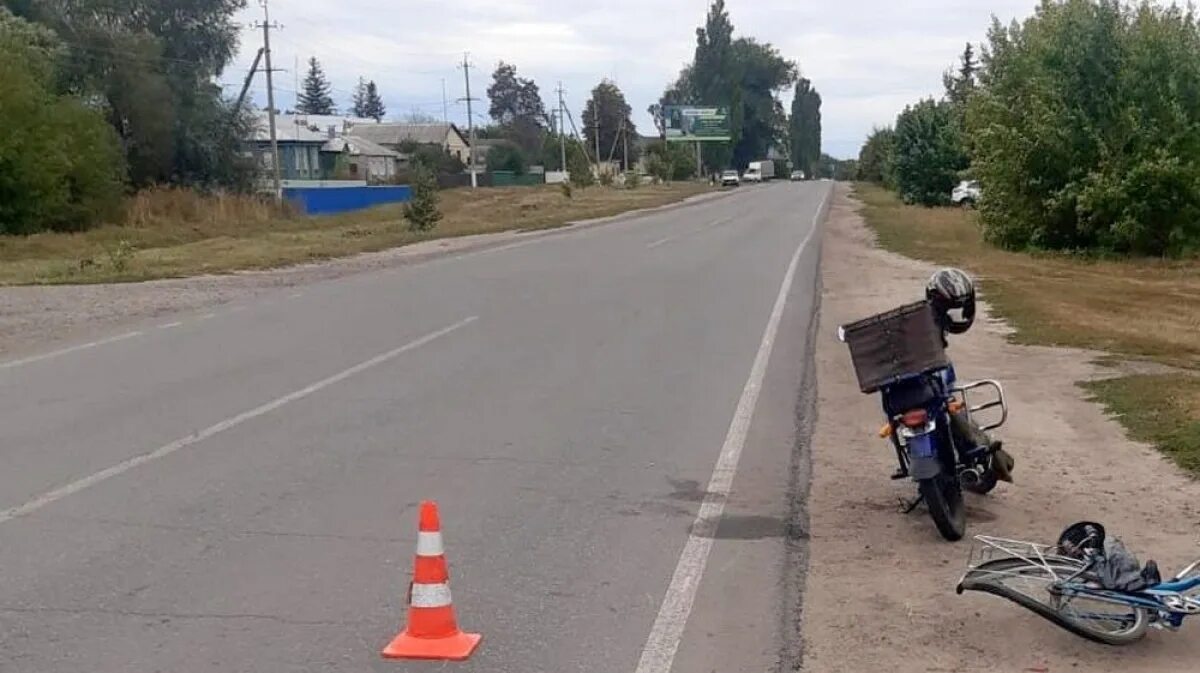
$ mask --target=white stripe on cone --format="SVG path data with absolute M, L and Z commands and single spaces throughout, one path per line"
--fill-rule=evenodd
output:
M 449 606 L 453 603 L 448 584 L 442 583 L 438 584 L 412 584 L 411 606 L 418 608 L 437 608 Z
M 422 531 L 418 533 L 417 550 L 416 554 L 419 556 L 428 557 L 442 556 L 444 552 L 442 537 L 441 532 L 428 532 Z

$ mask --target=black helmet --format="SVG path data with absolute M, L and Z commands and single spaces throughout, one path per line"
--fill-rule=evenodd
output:
M 1096 522 L 1082 521 L 1067 527 L 1060 535 L 1057 545 L 1059 553 L 1072 558 L 1083 560 L 1091 553 L 1103 553 L 1106 535 L 1104 526 Z
M 937 271 L 930 279 L 926 288 L 926 298 L 932 305 L 943 329 L 953 334 L 962 334 L 968 331 L 974 322 L 976 310 L 976 293 L 974 283 L 966 273 L 956 268 L 947 268 Z M 949 313 L 956 309 L 961 311 L 961 316 L 956 318 Z

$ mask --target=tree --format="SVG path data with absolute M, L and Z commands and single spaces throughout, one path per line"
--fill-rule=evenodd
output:
M 435 174 L 459 174 L 465 170 L 465 164 L 459 159 L 437 144 L 425 144 L 409 139 L 400 143 L 397 149 L 401 153 L 409 157 L 410 165 L 425 167 Z
M 978 64 L 975 57 L 974 48 L 971 43 L 967 43 L 963 53 L 960 57 L 960 65 L 957 72 L 949 71 L 943 74 L 943 82 L 947 98 L 958 110 L 964 110 L 971 94 L 975 89 L 977 80 Z
M 359 118 L 370 118 L 370 110 L 367 98 L 367 87 L 365 79 L 360 77 L 355 88 L 353 95 L 351 112 L 352 116 Z
M 709 10 L 704 27 L 697 29 L 697 45 L 693 62 L 682 70 L 677 80 L 666 89 L 659 106 L 682 103 L 729 108 L 731 143 L 704 143 L 703 162 L 708 169 L 718 169 L 732 164 L 742 168 L 752 160 L 763 158 L 770 148 L 780 145 L 786 132 L 786 115 L 776 95 L 793 84 L 798 76 L 796 64 L 783 58 L 772 45 L 749 38 L 733 39 L 733 27 L 723 0 L 714 0 Z
M 647 148 L 647 164 L 648 172 L 663 182 L 669 182 L 675 180 L 686 180 L 696 176 L 696 162 L 694 154 L 690 145 L 686 143 L 671 143 L 660 140 L 651 143 Z
M 587 154 L 578 143 L 568 144 L 567 159 L 567 167 L 571 184 L 580 188 L 585 188 L 593 185 L 595 181 L 592 171 L 592 166 Z
M 529 164 L 528 158 L 519 146 L 504 142 L 491 147 L 487 155 L 487 166 L 490 171 L 510 171 L 521 176 L 527 172 Z
M 490 101 L 489 114 L 505 131 L 505 137 L 515 142 L 528 153 L 537 154 L 541 149 L 549 122 L 538 85 L 532 80 L 518 77 L 516 66 L 501 61 L 492 75 L 493 81 L 486 91 Z
M 423 232 L 432 230 L 442 218 L 442 214 L 439 209 L 438 183 L 434 172 L 424 165 L 418 164 L 413 171 L 411 181 L 412 197 L 405 205 L 403 211 L 404 217 L 409 223 L 409 230 Z
M 808 79 L 802 78 L 797 81 L 791 109 L 789 132 L 793 168 L 802 171 L 809 177 L 814 177 L 817 173 L 817 167 L 821 154 L 821 98 Z
M 332 86 L 328 81 L 318 59 L 312 56 L 309 60 L 309 69 L 302 85 L 302 90 L 299 95 L 296 111 L 301 114 L 318 115 L 329 115 L 336 114 L 336 110 L 332 96 Z
M 598 135 L 600 150 L 599 162 L 607 162 L 610 157 L 620 160 L 623 155 L 623 141 L 638 137 L 636 126 L 631 117 L 632 108 L 628 104 L 623 93 L 614 82 L 604 79 L 593 89 L 591 98 L 586 103 L 583 115 L 585 132 L 589 147 L 595 147 Z M 635 143 L 629 141 L 629 162 L 636 162 L 638 150 Z M 623 170 L 628 170 L 628 166 L 623 166 Z
M 365 92 L 365 117 L 373 118 L 378 122 L 382 120 L 386 115 L 386 107 L 379 93 L 375 80 L 367 81 Z
M 927 99 L 905 109 L 898 117 L 895 130 L 894 163 L 897 187 L 905 202 L 930 206 L 948 204 L 951 192 L 959 178 L 959 172 L 967 167 L 968 161 L 962 150 L 953 108 L 949 103 Z
M 696 46 L 692 64 L 681 72 L 680 79 L 673 85 L 674 93 L 684 98 L 680 102 L 729 107 L 731 114 L 731 144 L 706 143 L 703 147 L 703 163 L 710 169 L 719 169 L 729 165 L 733 155 L 733 146 L 740 141 L 742 130 L 740 121 L 745 117 L 740 114 L 740 98 L 736 101 L 733 44 L 733 28 L 724 0 L 714 0 L 707 13 L 704 27 L 696 29 Z
M 116 135 L 100 113 L 73 96 L 56 94 L 53 87 L 68 51 L 51 31 L 22 20 L 0 6 L 0 91 L 0 126 L 6 130 L 0 137 L 0 234 L 29 234 L 44 230 L 78 231 L 118 215 L 123 189 L 123 163 Z
M 158 183 L 192 184 L 202 187 L 250 188 L 248 162 L 239 151 L 246 136 L 235 137 L 234 131 L 241 129 L 242 120 L 214 83 L 237 49 L 240 26 L 233 21 L 235 13 L 245 5 L 245 0 L 184 0 L 168 3 L 155 0 L 58 0 L 51 2 L 5 1 L 19 16 L 70 36 L 53 91 L 87 100 L 90 107 L 101 112 L 118 135 L 132 184 L 138 187 Z M 206 121 L 218 117 L 235 118 L 234 124 L 213 124 Z
M 895 189 L 894 161 L 895 145 L 895 133 L 891 127 L 874 128 L 860 151 L 857 167 L 857 179 L 882 185 L 890 189 Z
M 1130 7 L 1108 1 L 1071 0 L 1042 4 L 1029 20 L 1007 26 L 994 22 L 989 33 L 977 89 L 967 109 L 967 130 L 971 139 L 974 172 L 983 189 L 979 216 L 988 239 L 1009 248 L 1100 249 L 1145 255 L 1184 254 L 1200 248 L 1200 29 L 1191 10 L 1146 4 Z

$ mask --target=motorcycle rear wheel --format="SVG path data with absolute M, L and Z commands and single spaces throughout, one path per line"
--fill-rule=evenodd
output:
M 950 478 L 944 475 L 918 481 L 919 491 L 927 505 L 930 515 L 942 537 L 946 540 L 952 542 L 961 540 L 966 530 L 966 515 L 963 494 L 956 478 Z

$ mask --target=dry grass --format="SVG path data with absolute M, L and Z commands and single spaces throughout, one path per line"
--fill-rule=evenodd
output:
M 930 209 L 903 205 L 895 196 L 876 186 L 859 184 L 855 194 L 865 205 L 864 216 L 878 235 L 880 244 L 907 256 L 967 268 L 980 277 L 983 294 L 1017 329 L 1015 339 L 1021 342 L 1089 348 L 1189 368 L 1200 368 L 1200 261 L 1129 260 L 1092 260 L 1058 255 L 1013 253 L 999 250 L 983 242 L 973 212 L 957 209 Z
M 1130 260 L 1091 260 L 1059 255 L 1005 252 L 983 242 L 974 212 L 956 209 L 931 209 L 903 205 L 893 194 L 873 185 L 858 184 L 854 193 L 864 204 L 864 218 L 877 233 L 880 245 L 910 257 L 966 268 L 980 278 L 983 295 L 1016 329 L 1014 340 L 1025 343 L 1078 347 L 1108 351 L 1112 358 L 1150 360 L 1188 370 L 1200 370 L 1200 261 Z M 1133 438 L 1150 442 L 1183 467 L 1200 475 L 1200 371 L 1181 371 L 1177 373 L 1131 376 L 1084 384 L 1085 388 L 1126 426 Z
M 126 223 L 75 234 L 48 233 L 22 238 L 0 237 L 0 285 L 82 283 L 132 281 L 269 268 L 396 247 L 430 239 L 521 229 L 530 230 L 563 226 L 569 222 L 671 203 L 707 190 L 707 185 L 679 183 L 628 190 L 597 187 L 575 191 L 572 199 L 565 198 L 558 187 L 447 190 L 441 194 L 444 218 L 433 232 L 409 232 L 400 205 L 380 207 L 356 213 L 327 217 L 304 217 L 272 203 L 249 197 L 204 197 L 182 190 L 161 190 L 142 193 L 128 204 Z

